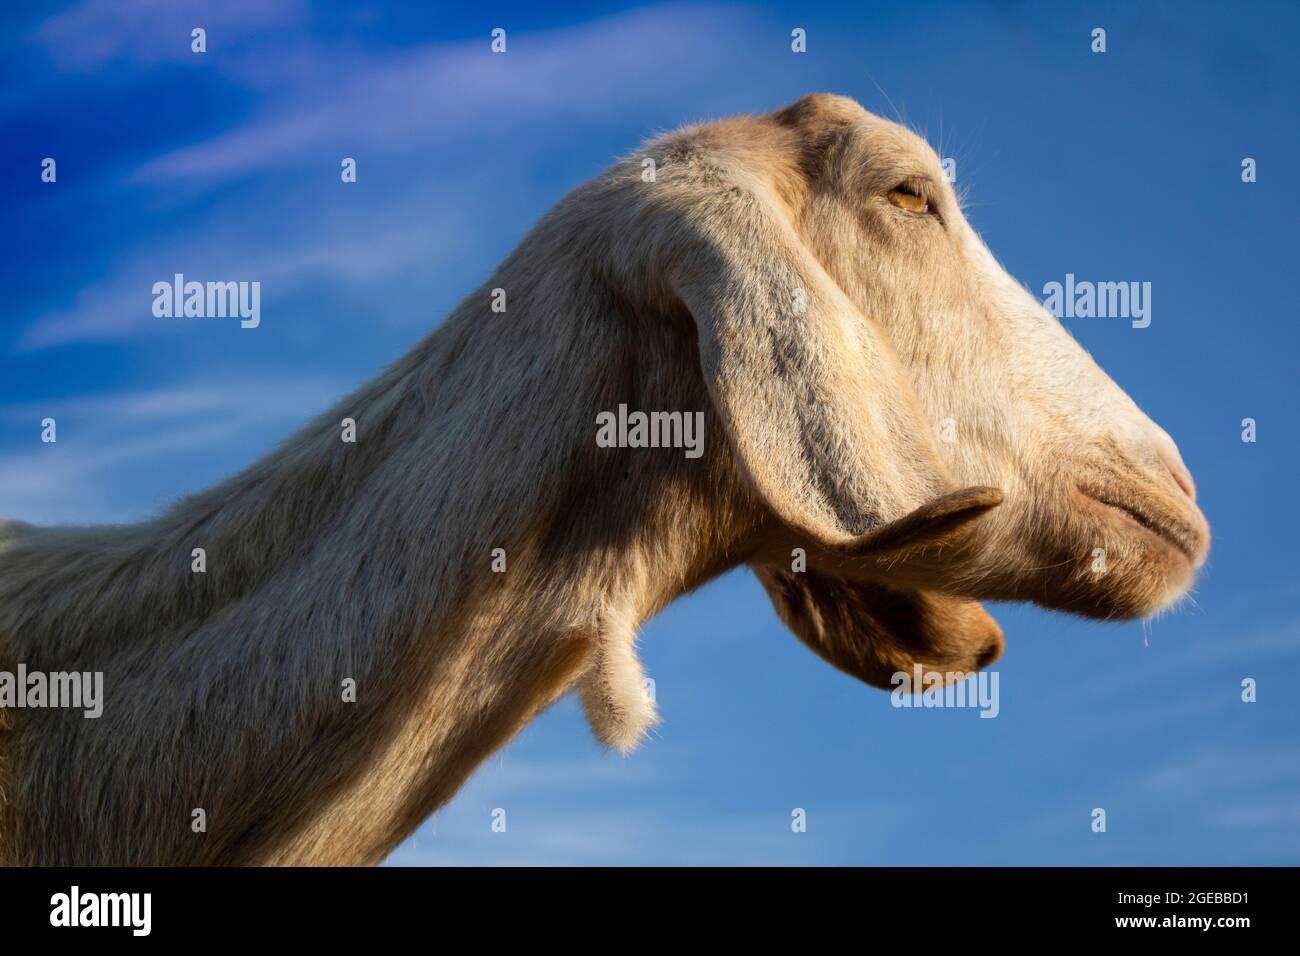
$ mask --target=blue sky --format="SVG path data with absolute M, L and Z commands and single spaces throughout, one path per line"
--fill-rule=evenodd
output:
M 392 863 L 1300 864 L 1300 591 L 1296 583 L 1297 498 L 1295 245 L 1299 7 L 1278 2 L 1217 11 L 1206 4 L 772 4 L 480 5 L 473 14 L 425 3 L 310 3 L 305 0 L 84 0 L 6 7 L 0 63 L 0 162 L 5 186 L 0 274 L 0 514 L 43 523 L 136 520 L 256 459 L 307 417 L 399 356 L 479 284 L 547 207 L 653 132 L 713 116 L 773 109 L 811 90 L 841 92 L 888 116 L 898 110 L 956 164 L 971 220 L 1012 274 L 1036 290 L 1065 277 L 1152 282 L 1152 325 L 1079 318 L 1066 326 L 1183 449 L 1216 539 L 1193 604 L 1148 623 L 1096 624 L 1014 605 L 992 608 L 1008 635 L 997 720 L 968 711 L 905 710 L 812 657 L 779 623 L 752 575 L 736 571 L 675 604 L 645 628 L 642 650 L 665 722 L 629 759 L 602 752 L 571 699 L 541 717 L 394 855 Z M 153 318 L 150 286 L 174 273 L 262 281 L 262 326 Z M 358 158 L 358 183 L 339 184 L 340 157 Z M 41 444 L 39 421 L 58 418 L 58 445 Z M 507 54 L 488 53 L 492 28 L 507 29 Z M 208 53 L 190 52 L 191 27 L 207 29 Z M 1243 677 L 1259 681 L 1258 703 L 1239 701 Z M 1107 808 L 1108 832 L 1090 832 L 1091 808 Z M 790 52 L 792 28 L 807 29 L 808 53 Z M 45 156 L 58 160 L 57 184 L 39 181 Z M 1090 52 L 1090 30 L 1107 29 L 1107 53 Z M 1241 183 L 1242 158 L 1258 161 L 1258 183 Z M 1241 442 L 1242 418 L 1258 420 L 1258 442 Z M 794 807 L 807 810 L 807 833 L 790 831 Z M 496 807 L 507 809 L 507 832 L 489 829 Z

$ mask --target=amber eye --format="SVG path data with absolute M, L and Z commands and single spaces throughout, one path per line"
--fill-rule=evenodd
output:
M 909 212 L 919 214 L 926 214 L 929 210 L 928 201 L 909 186 L 901 185 L 889 192 L 888 197 L 889 201 L 896 206 Z

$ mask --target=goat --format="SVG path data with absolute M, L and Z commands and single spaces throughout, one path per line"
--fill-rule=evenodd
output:
M 1003 271 L 963 217 L 937 157 L 920 138 L 840 97 L 814 94 L 773 113 L 691 126 L 654 140 L 558 203 L 480 289 L 406 356 L 245 471 L 137 526 L 79 529 L 0 524 L 0 669 L 102 671 L 106 698 L 101 719 L 59 709 L 0 710 L 0 862 L 24 864 L 368 864 L 380 861 L 539 711 L 576 688 L 599 740 L 630 749 L 656 720 L 633 645 L 638 625 L 680 595 L 735 566 L 751 565 L 794 633 L 834 666 L 880 687 L 897 671 L 972 672 L 1000 656 L 1004 638 L 979 599 L 1019 600 L 1100 618 L 1150 615 L 1183 594 L 1208 551 L 1208 528 L 1176 448 L 1023 288 Z M 704 413 L 703 455 L 696 459 L 671 449 L 597 446 L 596 422 L 617 407 Z M 340 442 L 341 419 L 356 421 L 357 441 Z M 957 424 L 957 442 L 937 440 L 942 421 Z M 494 288 L 508 290 L 508 311 L 491 309 Z M 202 547 L 207 572 L 193 573 L 189 555 Z M 1104 548 L 1111 573 L 1096 572 L 1094 549 Z

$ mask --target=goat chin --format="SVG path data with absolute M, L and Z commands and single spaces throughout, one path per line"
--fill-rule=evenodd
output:
M 1149 617 L 1168 609 L 1188 592 L 1196 576 L 1196 563 L 1178 546 L 1158 534 L 1127 521 L 1106 518 L 1103 522 L 1086 524 L 1088 531 L 1069 535 L 1074 547 L 1061 547 L 1059 535 L 1053 535 L 1051 545 L 1032 550 L 1032 563 L 989 557 L 987 563 L 975 561 L 965 576 L 957 578 L 952 590 L 980 599 L 1029 602 L 1044 608 L 1102 620 L 1127 620 Z M 997 556 L 1009 553 L 993 545 L 986 553 Z
M 1149 617 L 1168 609 L 1188 592 L 1209 549 L 1209 527 L 1199 512 L 1179 496 L 1172 496 L 1140 486 L 1136 491 L 1081 493 L 1072 498 L 1086 534 L 1085 560 L 1072 562 L 1073 574 L 1048 593 L 1048 599 L 1031 598 L 1044 606 L 1102 619 L 1129 619 Z

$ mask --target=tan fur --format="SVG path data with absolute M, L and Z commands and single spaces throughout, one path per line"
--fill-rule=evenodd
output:
M 138 526 L 57 530 L 0 522 L 0 670 L 103 670 L 107 701 L 98 721 L 60 710 L 0 711 L 0 861 L 11 863 L 377 863 L 540 710 L 578 685 L 596 734 L 609 745 L 630 748 L 655 719 L 632 643 L 638 625 L 680 594 L 740 563 L 752 563 L 785 621 L 825 659 L 873 684 L 915 663 L 941 671 L 983 667 L 1002 651 L 1001 633 L 975 599 L 1020 599 L 1102 617 L 1149 614 L 1183 592 L 1209 544 L 1205 523 L 1155 453 L 1156 428 L 998 265 L 963 219 L 932 151 L 914 135 L 839 97 L 811 96 L 776 113 L 691 127 L 658 139 L 560 202 L 481 289 L 403 359 L 244 472 Z M 705 453 L 596 447 L 596 414 L 618 407 L 706 413 Z M 912 217 L 887 201 L 901 180 L 923 184 L 937 215 Z M 1108 549 L 1111 574 L 1089 571 L 1092 548 Z M 341 418 L 357 419 L 358 443 L 339 442 Z M 936 441 L 940 421 L 953 417 L 958 443 Z M 490 289 L 508 289 L 509 312 L 492 312 Z M 206 548 L 208 573 L 190 572 L 192 548 Z M 508 572 L 490 572 L 492 548 L 506 549 Z M 807 550 L 808 572 L 790 571 L 791 549 Z M 642 180 L 641 156 L 657 159 L 656 182 Z M 191 832 L 192 809 L 207 811 L 207 833 Z M 358 702 L 342 702 L 344 679 L 357 680 Z

